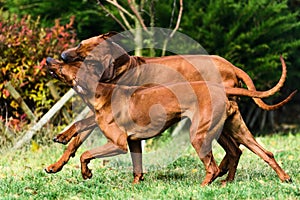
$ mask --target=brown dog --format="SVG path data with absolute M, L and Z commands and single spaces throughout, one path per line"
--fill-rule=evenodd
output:
M 83 62 L 75 62 L 69 65 L 49 58 L 47 60 L 50 71 L 61 80 L 73 87 L 86 101 L 90 107 L 95 109 L 96 121 L 102 131 L 109 141 L 105 146 L 86 152 L 81 156 L 82 170 L 82 174 L 84 178 L 91 178 L 91 173 L 87 166 L 89 161 L 97 157 L 102 157 L 116 155 L 127 151 L 127 140 L 131 151 L 133 160 L 135 177 L 139 180 L 142 178 L 141 169 L 140 146 L 136 144 L 142 139 L 146 139 L 155 136 L 183 117 L 188 117 L 192 122 L 191 131 L 191 141 L 201 159 L 205 165 L 206 171 L 206 176 L 201 185 L 208 184 L 221 174 L 226 173 L 229 169 L 228 180 L 233 179 L 241 152 L 238 147 L 238 144 L 243 144 L 266 161 L 277 173 L 282 181 L 289 181 L 290 177 L 279 167 L 271 153 L 263 149 L 255 140 L 244 123 L 240 115 L 237 104 L 233 101 L 228 101 L 221 84 L 201 82 L 185 83 L 180 83 L 162 86 L 127 87 L 101 83 L 97 84 L 98 80 L 95 67 L 87 67 L 85 64 L 81 73 L 78 72 Z M 225 149 L 227 153 L 220 166 L 221 172 L 214 162 L 211 150 L 211 140 L 217 137 L 222 129 L 224 120 L 226 120 L 223 132 L 219 140 L 223 141 L 226 147 Z M 45 170 L 50 173 L 58 172 L 63 165 L 62 160 L 50 166 Z M 186 92 L 185 98 L 178 98 L 169 90 L 174 91 L 178 90 L 179 94 Z M 232 91 L 236 92 L 235 88 L 225 88 L 227 95 Z M 159 104 L 164 108 L 162 113 L 154 105 Z M 114 94 L 118 99 L 114 105 L 112 102 Z M 75 153 L 74 148 L 69 148 L 71 154 Z M 249 91 L 248 97 L 253 95 L 254 91 Z M 89 132 L 82 136 L 87 137 Z M 243 93 L 243 95 L 247 93 L 246 89 Z M 151 113 L 151 108 L 155 109 Z M 97 85 L 96 89 L 93 85 Z M 130 119 L 135 123 L 131 123 Z M 190 86 L 192 90 L 188 89 Z
M 100 82 L 108 82 L 126 85 L 140 85 L 156 83 L 172 83 L 196 81 L 209 81 L 223 84 L 227 88 L 236 88 L 236 90 L 232 90 L 230 98 L 235 94 L 242 95 L 245 90 L 240 90 L 241 85 L 241 81 L 245 83 L 249 90 L 256 90 L 251 78 L 242 70 L 236 67 L 222 57 L 211 55 L 182 55 L 159 57 L 142 57 L 130 56 L 124 49 L 114 42 L 117 33 L 112 32 L 111 32 L 84 40 L 76 47 L 64 51 L 61 55 L 62 59 L 67 63 L 77 61 L 93 62 L 95 65 L 99 65 L 96 72 Z M 278 108 L 291 99 L 292 95 L 287 98 L 287 100 L 276 105 L 266 105 L 260 98 L 270 97 L 281 88 L 286 78 L 286 68 L 281 57 L 282 67 L 282 75 L 277 85 L 268 91 L 261 93 L 256 92 L 254 96 L 259 98 L 252 98 L 258 106 L 266 110 L 273 110 Z
M 255 90 L 254 84 L 248 75 L 240 69 L 234 66 L 223 58 L 216 56 L 197 55 L 191 56 L 171 56 L 160 58 L 146 58 L 129 56 L 125 50 L 110 40 L 114 34 L 108 33 L 82 41 L 76 48 L 70 49 L 62 53 L 62 58 L 67 62 L 71 62 L 77 60 L 85 60 L 97 66 L 96 71 L 99 81 L 112 82 L 127 85 L 141 85 L 151 83 L 170 83 L 205 80 L 221 83 L 232 89 L 230 99 L 236 99 L 231 95 L 241 95 L 245 91 L 237 88 L 241 79 L 250 90 Z M 75 134 L 76 138 L 71 142 L 66 151 L 59 161 L 53 167 L 53 171 L 59 171 L 85 139 L 96 126 L 93 116 L 75 123 L 66 131 L 57 136 L 54 141 L 67 144 Z M 238 160 L 240 155 L 240 151 L 231 136 L 221 137 L 218 141 L 222 147 L 226 150 L 226 155 L 220 166 L 222 173 L 219 174 L 225 174 L 228 170 L 229 159 L 234 160 Z M 269 91 L 264 93 L 260 93 L 260 97 L 265 97 L 271 95 L 281 87 L 286 77 L 286 69 L 283 61 L 281 58 L 283 70 L 281 78 L 277 85 Z M 267 105 L 260 99 L 254 97 L 254 101 L 262 108 L 268 110 L 276 109 L 291 99 L 293 93 L 285 100 L 275 105 Z M 135 177 L 134 182 L 138 182 L 142 178 L 141 165 L 134 170 Z M 135 152 L 142 151 L 139 142 L 136 142 L 135 146 L 133 147 Z M 233 180 L 234 176 L 230 171 L 226 180 Z M 257 93 L 252 95 L 259 97 Z M 217 77 L 219 73 L 222 77 Z M 84 130 L 80 135 L 76 135 Z M 134 163 L 139 163 L 139 161 L 134 161 Z M 144 63 L 149 65 L 142 65 Z

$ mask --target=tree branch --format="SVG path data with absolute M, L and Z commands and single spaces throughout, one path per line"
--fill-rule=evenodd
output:
M 180 4 L 179 12 L 178 15 L 176 25 L 170 35 L 165 39 L 163 43 L 162 52 L 161 56 L 164 56 L 165 54 L 167 45 L 169 41 L 174 35 L 178 29 L 181 21 L 183 9 L 183 0 L 179 0 Z M 175 6 L 175 2 L 174 0 L 174 4 Z M 173 19 L 173 16 L 172 17 Z
M 169 30 L 172 26 L 174 18 L 176 6 L 176 1 L 178 0 L 173 0 L 173 8 L 172 9 L 170 21 L 169 28 Z
M 176 25 L 169 37 L 172 38 L 177 30 L 178 30 L 181 20 L 182 16 L 183 8 L 183 0 L 178 1 L 180 2 L 180 6 L 177 20 Z
M 113 19 L 114 20 L 125 30 L 127 30 L 127 29 L 117 17 L 116 17 L 106 8 L 105 7 L 100 1 L 101 0 L 97 0 L 98 5 Z
M 133 29 L 132 28 L 132 27 L 128 21 L 125 15 L 123 14 L 125 13 L 121 11 L 123 10 L 118 9 L 118 11 L 123 21 L 129 30 Z M 114 2 L 118 4 L 117 0 L 113 0 Z
M 128 0 L 129 5 L 131 9 L 141 25 L 144 30 L 148 32 L 148 30 L 145 24 L 144 23 L 144 22 L 141 16 L 137 10 L 136 9 L 136 5 L 135 0 L 131 1 L 133 0 Z
M 133 15 L 130 13 L 124 8 L 115 0 L 106 0 L 107 2 L 113 5 L 119 9 L 121 11 L 127 15 L 131 18 L 134 19 L 134 15 Z

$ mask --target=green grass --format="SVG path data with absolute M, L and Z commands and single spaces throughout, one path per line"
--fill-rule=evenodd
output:
M 275 154 L 275 158 L 285 170 L 293 179 L 293 184 L 281 183 L 274 171 L 263 161 L 251 152 L 242 147 L 243 153 L 238 168 L 235 181 L 222 188 L 220 182 L 221 178 L 217 179 L 214 183 L 206 187 L 199 187 L 204 177 L 204 172 L 202 164 L 191 147 L 188 148 L 179 159 L 170 164 L 165 168 L 154 171 L 149 171 L 145 176 L 145 181 L 137 185 L 132 185 L 132 172 L 125 167 L 113 168 L 102 165 L 101 159 L 93 160 L 89 165 L 94 174 L 92 179 L 85 181 L 81 178 L 80 170 L 79 155 L 86 147 L 81 148 L 76 157 L 71 159 L 61 172 L 49 175 L 44 172 L 43 168 L 57 160 L 65 148 L 59 144 L 54 144 L 49 147 L 43 147 L 36 151 L 26 150 L 2 154 L 0 161 L 0 199 L 219 199 L 300 199 L 300 192 L 299 188 L 300 178 L 300 134 L 294 135 L 277 135 L 257 138 L 258 141 L 269 150 Z M 224 154 L 220 147 L 216 144 L 213 149 L 217 161 L 219 162 Z

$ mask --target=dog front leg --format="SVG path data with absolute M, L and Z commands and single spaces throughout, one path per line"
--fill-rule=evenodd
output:
M 86 139 L 91 133 L 94 129 L 90 130 L 88 130 L 83 132 L 75 137 L 68 146 L 64 153 L 59 160 L 55 163 L 48 166 L 45 170 L 48 173 L 55 173 L 61 170 L 65 164 L 69 161 L 70 157 L 74 157 L 76 152 L 79 147 Z
M 93 115 L 89 117 L 76 122 L 69 127 L 68 129 L 63 132 L 59 134 L 55 137 L 53 139 L 54 142 L 62 143 L 63 144 L 67 144 L 72 138 L 73 137 L 77 136 L 77 134 L 82 132 L 83 131 L 87 130 L 94 129 L 97 125 L 95 121 L 95 116 Z
M 81 171 L 83 179 L 87 179 L 92 177 L 92 173 L 90 169 L 88 167 L 89 162 L 93 159 L 97 158 L 101 158 L 114 156 L 127 153 L 127 150 L 126 150 L 118 145 L 115 144 L 111 142 L 108 142 L 108 143 L 100 147 L 90 150 L 87 151 L 82 154 L 80 158 L 81 166 Z
M 141 142 L 140 140 L 136 141 L 135 141 L 128 139 L 128 145 L 130 150 L 132 162 L 133 164 L 133 174 L 134 178 L 133 183 L 134 184 L 140 183 L 139 182 L 144 180 L 143 174 L 142 163 L 142 147 Z

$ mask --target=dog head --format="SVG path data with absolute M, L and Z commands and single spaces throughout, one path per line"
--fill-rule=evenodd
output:
M 113 67 L 106 69 L 102 63 L 89 57 L 83 61 L 75 61 L 67 63 L 48 57 L 46 61 L 49 73 L 55 78 L 72 87 L 80 94 L 86 95 L 94 91 L 101 79 L 101 78 L 106 77 L 111 74 L 113 74 L 110 69 L 113 69 Z
M 65 63 L 72 63 L 78 61 L 84 61 L 86 65 L 93 65 L 98 74 L 98 81 L 104 82 L 112 79 L 116 76 L 118 69 L 129 61 L 130 57 L 124 49 L 110 39 L 113 35 L 117 34 L 114 32 L 111 32 L 104 34 L 81 41 L 81 42 L 77 47 L 66 50 L 60 55 Z
M 72 87 L 80 94 L 85 95 L 87 95 L 93 92 L 98 83 L 97 68 L 95 68 L 93 64 L 80 61 L 75 61 L 70 63 L 66 63 L 49 57 L 46 60 L 49 73 L 55 78 Z
M 77 60 L 79 61 L 83 61 L 90 52 L 98 45 L 102 42 L 117 34 L 116 32 L 108 32 L 110 33 L 103 34 L 98 36 L 92 37 L 88 39 L 81 41 L 79 45 L 76 47 L 68 49 L 63 52 L 62 51 L 61 58 L 67 63 L 72 62 Z
M 82 62 L 80 61 L 76 61 L 72 63 L 69 64 L 49 57 L 46 59 L 47 67 L 49 72 L 53 77 L 58 79 L 66 84 L 70 86 L 74 86 L 76 84 L 75 82 L 77 74 L 82 64 Z

